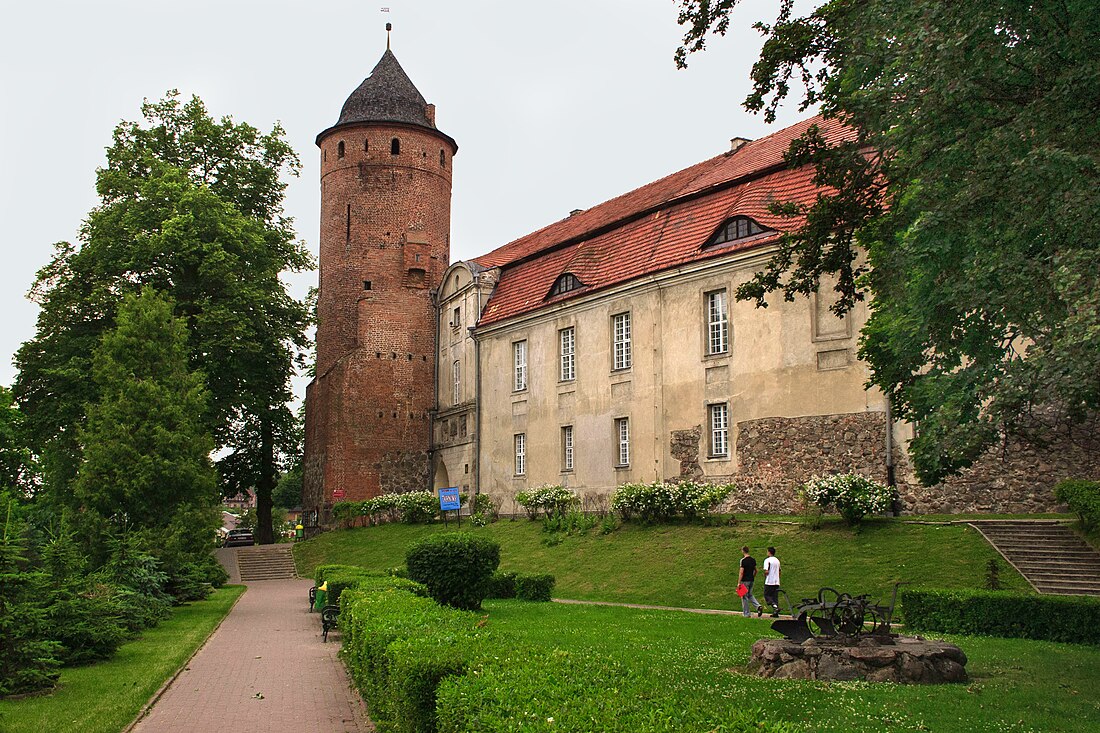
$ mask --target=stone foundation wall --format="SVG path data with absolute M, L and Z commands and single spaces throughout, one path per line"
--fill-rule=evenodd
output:
M 885 449 L 885 417 L 881 412 L 860 413 L 794 418 L 766 418 L 738 423 L 736 446 L 739 471 L 729 478 L 738 486 L 726 510 L 759 513 L 796 513 L 802 508 L 797 495 L 799 486 L 814 475 L 855 472 L 882 482 L 886 482 Z M 900 460 L 900 452 L 895 445 L 895 461 Z
M 792 418 L 766 418 L 738 423 L 736 440 L 737 472 L 727 478 L 738 486 L 724 510 L 728 511 L 760 513 L 796 513 L 802 508 L 797 495 L 799 486 L 813 475 L 853 472 L 887 483 L 885 413 L 869 412 Z M 915 477 L 901 441 L 893 442 L 895 478 L 903 513 L 1022 513 L 1059 511 L 1053 495 L 1053 485 L 1065 478 L 1100 478 L 1100 455 L 1078 441 L 1061 434 L 1042 447 L 1016 439 L 994 449 L 968 470 L 933 487 L 922 487 Z M 672 435 L 673 457 L 681 461 L 681 476 L 694 477 L 689 455 L 682 445 L 677 454 L 677 441 L 687 442 L 694 431 L 681 431 Z

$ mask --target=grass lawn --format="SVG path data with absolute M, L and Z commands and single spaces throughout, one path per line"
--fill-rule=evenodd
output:
M 552 573 L 557 579 L 554 597 L 699 608 L 739 609 L 740 604 L 734 592 L 741 545 L 748 544 L 760 563 L 768 545 L 775 545 L 783 567 L 782 584 L 793 602 L 815 595 L 822 585 L 853 594 L 867 593 L 888 603 L 893 582 L 905 580 L 926 587 L 971 589 L 984 587 L 987 562 L 1000 556 L 975 531 L 964 525 L 918 524 L 886 519 L 866 521 L 858 534 L 831 519 L 816 531 L 803 525 L 741 517 L 735 525 L 710 527 L 694 524 L 646 527 L 630 523 L 605 536 L 596 527 L 583 534 L 546 533 L 541 522 L 503 520 L 483 528 L 462 527 L 500 542 L 502 570 Z M 393 525 L 332 531 L 294 547 L 300 573 L 306 577 L 320 563 L 344 563 L 382 570 L 403 564 L 408 545 L 429 533 L 446 531 L 442 525 Z M 1027 593 L 1031 589 L 1017 572 L 1001 561 L 1001 579 L 1007 588 Z
M 223 618 L 244 590 L 244 586 L 226 586 L 216 591 L 206 600 L 173 609 L 172 615 L 155 628 L 144 631 L 139 638 L 124 644 L 112 659 L 97 664 L 63 670 L 57 687 L 52 693 L 18 700 L 0 700 L 0 731 L 6 733 L 118 733 L 134 719 L 142 707 L 160 687 L 194 652 Z
M 968 654 L 969 684 L 929 686 L 767 680 L 741 673 L 756 639 L 772 634 L 762 620 L 664 611 L 644 611 L 622 608 L 486 601 L 490 626 L 522 638 L 525 642 L 578 654 L 609 657 L 650 677 L 654 692 L 653 707 L 693 711 L 692 717 L 709 721 L 698 732 L 719 730 L 735 710 L 760 708 L 765 719 L 798 723 L 805 731 L 843 733 L 897 731 L 974 732 L 991 731 L 1100 731 L 1100 648 L 1030 641 L 967 637 L 948 637 Z M 541 710 L 539 700 L 532 700 L 530 712 L 536 717 L 555 717 L 561 729 L 585 730 L 567 725 L 569 711 Z

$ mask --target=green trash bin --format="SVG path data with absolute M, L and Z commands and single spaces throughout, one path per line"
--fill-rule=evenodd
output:
M 324 608 L 327 603 L 327 581 L 321 584 L 317 589 L 314 604 L 314 610 L 319 612 Z

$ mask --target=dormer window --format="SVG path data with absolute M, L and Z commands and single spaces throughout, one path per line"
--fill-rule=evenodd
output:
M 552 297 L 566 293 L 583 287 L 584 285 L 576 276 L 571 273 L 564 273 L 557 279 L 552 287 L 548 297 Z
M 763 227 L 753 220 L 744 216 L 736 216 L 724 222 L 704 246 L 710 247 L 735 241 L 747 239 L 772 231 Z

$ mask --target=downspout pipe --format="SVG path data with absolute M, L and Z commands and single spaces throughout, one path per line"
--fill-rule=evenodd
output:
M 434 493 L 435 478 L 434 443 L 434 434 L 435 418 L 438 412 L 439 398 L 439 365 L 441 352 L 440 339 L 440 326 L 441 312 L 440 293 L 433 290 L 430 296 L 435 323 L 435 330 L 433 362 L 433 398 L 427 426 L 428 432 L 428 457 L 429 466 L 428 479 L 429 483 L 427 490 Z
M 480 322 L 482 304 L 481 297 L 481 273 L 474 273 L 473 277 L 477 300 L 477 312 L 474 326 L 469 327 L 468 332 L 474 343 L 475 397 L 475 408 L 474 412 L 475 430 L 474 442 L 475 484 L 474 495 L 480 494 L 481 460 L 481 435 L 482 419 L 481 415 L 482 405 L 481 393 L 482 387 L 481 376 L 480 341 L 477 334 L 476 325 Z

